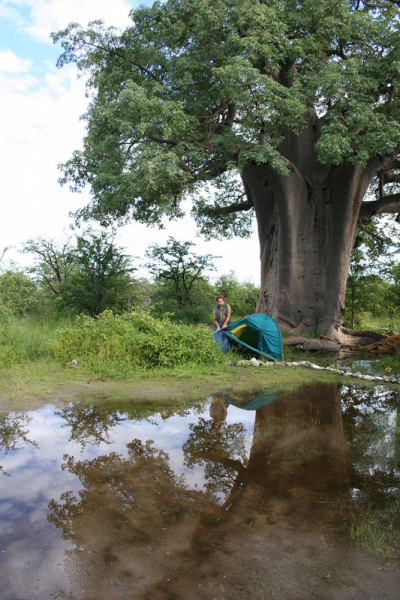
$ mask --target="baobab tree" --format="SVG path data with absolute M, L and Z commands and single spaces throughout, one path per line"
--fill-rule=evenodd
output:
M 85 118 L 88 126 L 83 148 L 64 165 L 62 182 L 70 181 L 74 190 L 90 185 L 93 201 L 78 215 L 105 223 L 132 218 L 154 226 L 164 217 L 172 219 L 182 216 L 181 199 L 193 196 L 193 216 L 205 236 L 248 235 L 253 214 L 256 218 L 260 243 L 261 291 L 257 309 L 275 317 L 282 329 L 297 333 L 321 331 L 328 336 L 340 338 L 349 260 L 358 229 L 374 215 L 400 212 L 399 194 L 385 194 L 387 184 L 398 179 L 400 136 L 400 107 L 399 102 L 400 2 L 389 0 L 365 2 L 354 0 L 174 0 L 131 11 L 132 25 L 121 33 L 95 22 L 85 31 L 75 23 L 52 37 L 64 47 L 57 65 L 75 62 L 88 76 L 88 91 L 91 99 Z M 365 202 L 366 191 L 375 179 L 380 181 L 380 198 Z M 204 193 L 204 186 L 211 186 L 208 198 Z

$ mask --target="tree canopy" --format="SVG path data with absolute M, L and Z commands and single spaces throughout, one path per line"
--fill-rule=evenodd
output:
M 399 73 L 400 69 L 399 2 L 388 0 L 365 2 L 354 0 L 172 0 L 131 11 L 132 23 L 122 34 L 95 21 L 85 30 L 75 23 L 52 37 L 64 47 L 57 66 L 76 61 L 79 69 L 88 73 L 88 88 L 91 99 L 86 115 L 87 131 L 83 151 L 77 151 L 64 168 L 64 182 L 71 181 L 75 190 L 89 183 L 93 195 L 92 204 L 80 213 L 105 221 L 130 217 L 146 223 L 159 223 L 163 215 L 172 218 L 181 216 L 180 201 L 186 194 L 198 191 L 200 182 L 214 181 L 221 190 L 211 202 L 199 194 L 193 212 L 205 233 L 217 235 L 248 234 L 251 203 L 242 187 L 236 184 L 235 176 L 247 163 L 266 164 L 284 174 L 290 165 L 280 151 L 283 127 L 298 134 L 306 124 L 306 109 L 312 106 L 323 120 L 316 148 L 320 162 L 337 164 L 347 161 L 364 165 L 373 157 L 397 153 L 400 139 Z

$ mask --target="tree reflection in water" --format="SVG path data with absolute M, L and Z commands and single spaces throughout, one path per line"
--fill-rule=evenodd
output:
M 5 413 L 7 414 L 0 414 L 0 451 L 7 455 L 9 451 L 19 450 L 22 447 L 19 445 L 20 441 L 38 448 L 38 445 L 35 441 L 28 438 L 29 430 L 25 429 L 32 420 L 32 417 L 25 414 Z M 0 464 L 0 472 L 10 477 L 10 474 L 5 472 Z
M 243 423 L 227 424 L 223 422 L 218 430 L 212 429 L 212 419 L 200 418 L 197 424 L 190 424 L 191 432 L 187 440 L 183 445 L 185 460 L 184 464 L 191 469 L 196 464 L 206 467 L 204 474 L 206 481 L 205 485 L 207 492 L 214 495 L 218 493 L 229 494 L 236 484 L 237 474 L 243 472 L 247 464 L 246 441 L 246 433 Z
M 66 423 L 62 426 L 70 428 L 70 440 L 81 445 L 82 449 L 88 445 L 97 446 L 103 443 L 110 444 L 109 438 L 113 427 L 118 423 L 126 420 L 126 416 L 122 416 L 120 412 L 116 409 L 114 410 L 93 405 L 86 406 L 79 404 L 71 404 L 65 407 L 56 410 L 55 414 L 61 417 Z
M 127 597 L 137 592 L 140 597 L 170 597 L 172 587 L 166 581 L 192 581 L 194 570 L 202 569 L 209 574 L 216 570 L 214 556 L 218 557 L 218 564 L 228 566 L 228 558 L 243 567 L 239 578 L 247 579 L 251 556 L 267 552 L 268 539 L 279 539 L 278 545 L 287 543 L 285 532 L 290 528 L 292 541 L 298 535 L 298 546 L 309 545 L 307 561 L 314 560 L 320 551 L 321 532 L 334 531 L 335 522 L 359 517 L 349 509 L 358 501 L 352 495 L 353 487 L 373 481 L 370 459 L 361 459 L 364 453 L 372 455 L 371 448 L 384 430 L 383 425 L 373 434 L 373 417 L 366 436 L 357 434 L 357 421 L 366 405 L 373 416 L 373 399 L 361 399 L 357 409 L 357 398 L 344 398 L 344 416 L 347 441 L 346 446 L 341 406 L 341 384 L 305 387 L 294 392 L 281 393 L 273 403 L 256 410 L 254 432 L 251 439 L 243 424 L 222 422 L 217 430 L 212 427 L 213 419 L 203 416 L 190 426 L 190 433 L 183 445 L 184 463 L 187 468 L 202 466 L 205 480 L 204 491 L 189 490 L 183 476 L 174 472 L 167 453 L 157 448 L 152 440 L 135 439 L 127 445 L 128 456 L 112 453 L 89 460 L 77 460 L 65 454 L 63 468 L 78 477 L 82 487 L 77 496 L 65 491 L 59 501 L 51 500 L 49 518 L 77 548 L 69 554 L 80 597 Z M 107 429 L 120 415 L 116 414 L 107 419 L 89 418 L 90 426 L 72 439 L 105 439 Z M 260 537 L 261 528 L 266 528 L 271 538 Z M 66 413 L 69 423 L 74 423 L 78 416 Z M 175 596 L 183 597 L 179 589 L 175 588 Z M 222 494 L 224 501 L 220 507 L 217 502 Z M 389 479 L 398 488 L 398 479 Z

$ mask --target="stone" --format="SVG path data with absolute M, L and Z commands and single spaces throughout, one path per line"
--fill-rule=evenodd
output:
M 246 365 L 249 364 L 249 361 L 245 360 L 242 360 L 238 361 L 237 365 L 240 366 Z
M 353 373 L 352 376 L 356 378 L 362 378 L 362 376 L 361 372 L 355 372 L 357 373 Z
M 310 368 L 311 368 L 315 370 L 324 370 L 324 367 L 311 363 L 310 364 Z
M 253 365 L 253 366 L 257 366 L 258 368 L 259 364 L 259 361 L 254 357 L 250 359 L 249 363 Z
M 79 364 L 79 360 L 78 359 L 74 359 L 69 363 L 67 364 L 67 368 L 81 368 Z
M 311 363 L 308 361 L 301 361 L 299 364 L 307 368 L 310 368 L 311 367 Z

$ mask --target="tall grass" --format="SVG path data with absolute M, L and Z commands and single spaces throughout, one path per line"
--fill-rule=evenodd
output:
M 50 361 L 54 360 L 53 350 L 55 333 L 57 326 L 57 321 L 53 319 L 47 319 L 35 317 L 29 317 L 21 318 L 9 317 L 1 319 L 0 324 L 0 364 L 7 367 L 27 363 L 33 361 Z
M 195 365 L 212 366 L 223 362 L 224 358 L 220 350 L 215 347 L 212 331 L 208 327 L 202 326 L 195 327 L 173 322 L 167 317 L 155 318 L 149 311 L 134 311 L 117 316 L 110 311 L 104 311 L 96 320 L 86 316 L 79 316 L 74 323 L 59 329 L 56 333 L 56 338 L 53 349 L 56 360 L 64 364 L 74 359 L 79 359 L 80 363 L 96 374 L 107 376 L 125 376 L 133 370 L 144 370 L 158 368 L 178 369 L 184 366 Z

